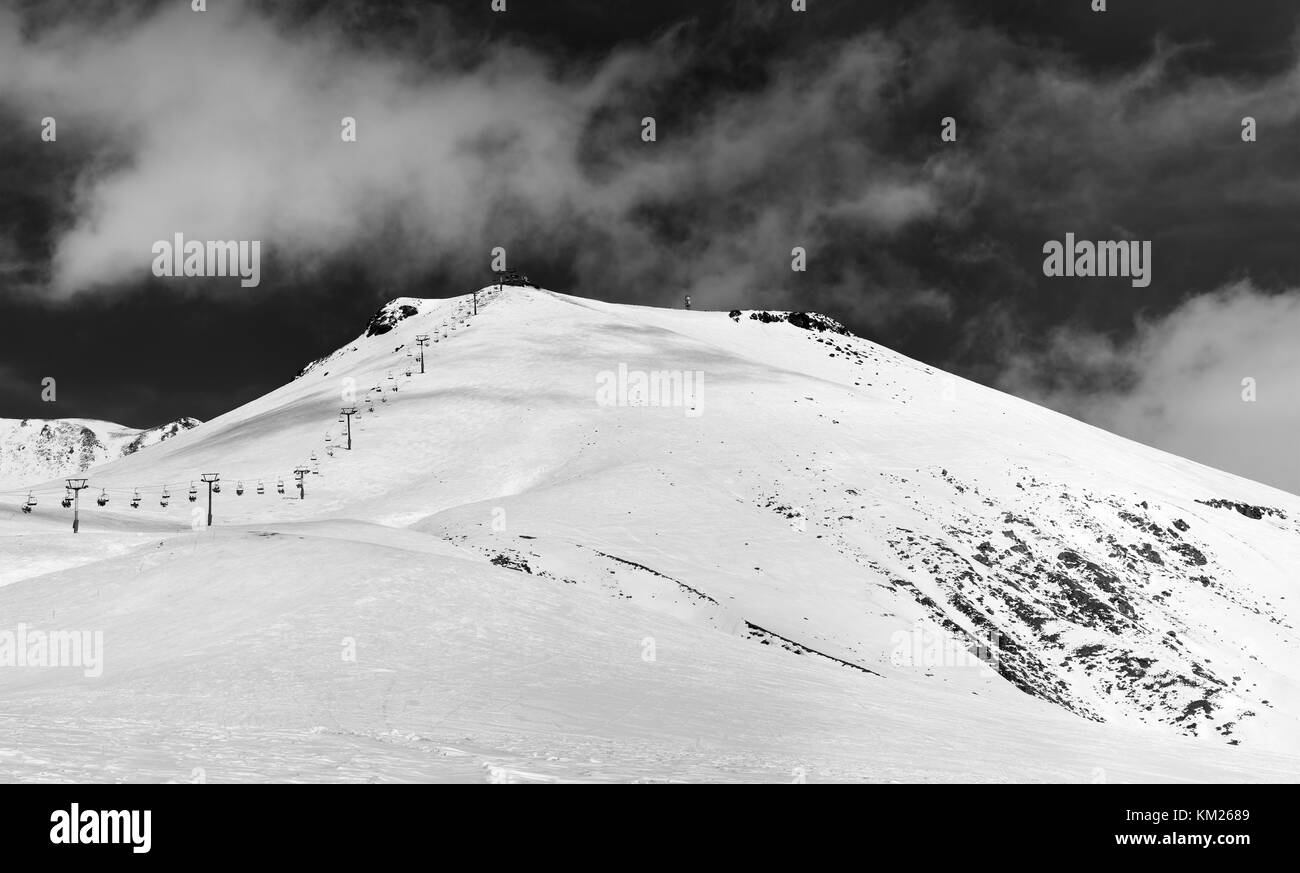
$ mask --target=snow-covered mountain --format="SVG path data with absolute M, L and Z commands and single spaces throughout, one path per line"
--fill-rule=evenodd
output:
M 0 757 L 0 777 L 188 779 L 193 766 L 215 779 L 757 779 L 982 780 L 1289 779 L 1300 777 L 1300 498 L 1149 448 L 904 358 L 812 313 L 682 311 L 608 304 L 527 287 L 486 288 L 471 298 L 399 299 L 385 306 L 354 341 L 308 366 L 295 381 L 209 423 L 93 471 L 107 507 L 84 505 L 75 540 L 53 481 L 32 514 L 5 509 L 0 609 L 5 621 L 104 631 L 104 675 L 31 668 L 0 669 L 8 741 L 28 757 Z M 221 474 L 213 528 L 201 528 L 207 495 L 200 473 Z M 110 740 L 91 749 L 65 728 L 91 724 Z M 355 408 L 349 451 L 339 408 Z M 293 470 L 308 470 L 299 500 Z M 420 375 L 418 336 L 429 337 Z
M 201 424 L 198 420 L 186 417 L 166 424 L 144 429 L 134 429 L 110 422 L 87 419 L 0 419 L 0 490 L 55 478 L 78 475 L 94 467 L 163 441 Z

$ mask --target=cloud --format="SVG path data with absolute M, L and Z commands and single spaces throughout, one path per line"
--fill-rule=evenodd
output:
M 306 281 L 337 258 L 361 262 L 376 282 L 398 282 L 431 268 L 484 275 L 492 246 L 516 243 L 572 251 L 577 290 L 630 285 L 672 301 L 689 292 L 715 306 L 740 305 L 762 287 L 779 300 L 792 246 L 829 246 L 847 226 L 864 242 L 943 216 L 946 189 L 966 183 L 952 161 L 913 162 L 880 154 L 869 137 L 850 136 L 844 123 L 878 114 L 900 47 L 874 33 L 847 40 L 810 64 L 804 58 L 774 71 L 769 87 L 690 108 L 671 92 L 678 77 L 704 50 L 673 31 L 648 46 L 624 48 L 585 68 L 561 68 L 534 51 L 504 43 L 460 66 L 431 64 L 402 51 L 382 55 L 328 27 L 277 27 L 249 7 L 235 6 L 198 15 L 180 6 L 93 23 L 74 18 L 27 35 L 13 12 L 0 31 L 0 74 L 27 115 L 58 117 L 61 142 L 90 149 L 70 194 L 72 219 L 54 238 L 47 292 L 57 298 L 148 281 L 152 243 L 182 233 L 192 239 L 261 239 L 264 281 L 273 287 Z M 650 114 L 659 120 L 659 141 L 642 143 L 640 120 Z M 358 143 L 340 141 L 340 119 L 357 118 Z
M 1300 290 L 1266 294 L 1244 281 L 1189 300 L 1164 318 L 1140 323 L 1132 340 L 1120 343 L 1093 332 L 1068 329 L 1054 331 L 1045 354 L 1019 355 L 1010 362 L 1001 387 L 1126 436 L 1206 464 L 1300 493 L 1300 359 L 1295 340 L 1300 334 Z
M 540 211 L 557 207 L 567 168 L 546 156 L 557 149 L 566 124 L 581 114 L 601 85 L 563 89 L 539 69 L 539 59 L 505 50 L 470 75 L 425 76 L 402 61 L 349 52 L 333 36 L 313 31 L 288 37 L 245 9 L 199 15 L 175 6 L 159 14 L 89 33 L 67 24 L 36 41 L 22 42 L 17 26 L 0 28 L 10 43 L 0 48 L 0 72 L 31 109 L 61 118 L 61 141 L 94 138 L 126 158 L 103 167 L 89 162 L 78 179 L 76 221 L 60 233 L 53 257 L 52 292 L 63 295 L 147 278 L 149 246 L 178 232 L 197 239 L 261 239 L 285 267 L 303 270 L 341 249 L 376 248 L 369 261 L 389 277 L 413 260 L 453 258 L 473 240 L 485 264 L 485 203 L 508 185 Z M 346 145 L 339 136 L 342 117 L 357 118 L 360 142 Z M 543 163 L 559 172 L 539 172 Z

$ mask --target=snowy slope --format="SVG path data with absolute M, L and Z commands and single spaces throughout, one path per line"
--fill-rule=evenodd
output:
M 109 422 L 86 419 L 0 419 L 0 489 L 9 489 L 54 478 L 78 475 L 96 466 L 135 452 L 198 426 L 200 422 L 191 418 L 183 418 L 167 424 L 145 429 L 134 429 Z
M 187 433 L 96 469 L 91 484 L 111 499 L 103 509 L 85 501 L 75 549 L 55 484 L 31 515 L 2 511 L 0 630 L 19 621 L 104 630 L 108 663 L 101 678 L 48 668 L 0 668 L 13 749 L 0 768 L 15 777 L 189 779 L 187 761 L 207 761 L 227 778 L 464 779 L 1028 779 L 1296 779 L 1300 749 L 1295 562 L 1300 555 L 1300 498 L 1168 455 L 940 372 L 843 332 L 832 320 L 794 314 L 688 312 L 607 304 L 529 288 L 480 291 L 477 317 L 468 298 L 394 300 L 346 347 L 308 366 L 296 381 Z M 220 472 L 214 529 L 189 530 L 207 499 L 184 499 L 202 472 Z M 115 754 L 87 755 L 80 724 L 98 725 Z M 424 376 L 408 356 L 419 334 L 430 335 Z M 349 452 L 337 412 L 356 405 Z M 306 500 L 295 499 L 294 468 L 319 469 L 304 476 Z M 340 657 L 343 639 L 358 647 L 355 662 Z

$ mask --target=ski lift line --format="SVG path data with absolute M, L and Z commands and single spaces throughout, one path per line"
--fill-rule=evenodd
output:
M 22 496 L 29 493 L 42 494 L 52 494 L 67 490 L 67 486 L 53 483 L 47 485 L 10 489 L 0 489 L 0 496 Z M 113 484 L 101 485 L 105 480 L 87 477 L 87 481 L 94 483 L 93 487 L 107 494 L 130 494 L 135 490 L 133 486 Z M 198 480 L 185 479 L 161 483 L 159 487 L 172 488 L 170 487 L 183 488 Z M 246 473 L 239 474 L 245 479 L 259 478 Z M 324 448 L 330 445 L 330 441 L 326 440 L 320 447 Z M 285 469 L 284 473 L 292 475 L 292 471 Z M 280 475 L 282 471 L 277 471 L 274 475 Z M 406 384 L 406 379 L 399 384 Z M 234 474 L 229 478 L 237 478 Z M 267 478 L 264 473 L 261 478 Z M 314 450 L 308 454 L 314 454 Z
M 124 486 L 97 486 L 101 492 L 95 503 L 101 507 L 110 503 L 112 495 L 129 495 L 133 509 L 138 507 L 143 497 L 139 488 Z M 57 494 L 61 489 L 66 493 L 62 502 L 67 502 L 68 486 L 51 485 L 25 489 L 27 499 L 22 505 L 24 511 L 30 513 L 32 507 L 39 504 L 35 495 Z M 191 502 L 197 502 L 195 480 L 182 480 L 174 482 L 162 483 L 159 495 L 161 505 L 166 507 L 170 498 L 170 487 L 184 489 L 188 482 L 189 488 L 188 497 Z M 257 494 L 264 494 L 263 480 L 267 478 L 277 479 L 277 492 L 283 494 L 283 479 L 278 472 L 269 477 L 244 475 L 248 480 L 258 479 Z M 399 388 L 407 385 L 414 379 L 411 370 L 405 370 L 405 378 L 400 379 L 393 377 L 393 371 L 389 368 L 386 379 L 394 382 L 393 392 L 397 393 Z M 23 496 L 24 489 L 0 489 L 0 496 Z M 334 457 L 330 435 L 326 434 L 323 447 L 329 457 Z M 441 330 L 456 330 L 455 319 L 442 324 Z M 242 479 L 237 479 L 236 495 L 242 495 L 245 490 Z M 383 395 L 382 382 L 387 380 L 382 379 L 375 389 L 381 393 L 381 401 L 386 404 L 388 400 Z M 313 449 L 310 460 L 319 468 L 319 462 Z M 213 493 L 220 493 L 220 486 L 214 482 Z M 466 327 L 470 321 L 466 318 L 461 323 Z M 300 467 L 288 474 L 294 477 Z M 484 305 L 494 298 L 485 297 Z M 406 357 L 414 357 L 409 349 Z M 368 411 L 373 414 L 374 410 L 371 405 Z M 435 335 L 433 342 L 439 341 Z M 448 338 L 445 332 L 442 338 Z
M 234 481 L 241 479 L 248 480 L 286 475 L 291 475 L 293 468 L 285 468 L 268 474 L 264 470 L 260 475 L 243 472 L 236 474 L 223 474 L 223 482 L 227 479 Z M 100 479 L 89 480 L 95 483 L 92 487 L 105 489 L 110 493 L 129 493 L 134 489 L 135 485 L 100 485 L 106 480 Z M 24 488 L 11 491 L 0 491 L 0 495 L 7 494 L 23 494 L 30 490 L 35 490 L 39 493 L 65 490 L 65 486 L 50 486 L 41 488 Z M 162 487 L 188 489 L 192 483 L 197 486 L 199 479 L 186 479 L 159 483 L 158 487 Z
M 48 495 L 67 490 L 67 485 L 52 484 L 11 489 L 0 489 L 0 496 L 22 496 L 31 493 Z M 98 478 L 87 480 L 92 482 L 92 486 L 108 494 L 129 495 L 133 493 L 135 486 L 115 484 L 102 485 L 106 480 Z M 160 487 L 186 488 L 192 482 L 197 480 L 186 479 L 160 483 Z M 267 478 L 264 472 L 260 477 L 244 473 L 230 475 L 229 478 L 236 479 L 241 475 L 244 479 Z M 281 474 L 292 475 L 292 469 L 272 473 L 272 478 Z M 330 439 L 318 444 L 321 449 L 327 449 L 331 444 Z M 111 482 L 121 480 L 107 480 Z
M 66 486 L 47 485 L 22 489 L 12 489 L 0 490 L 0 496 L 55 495 L 68 490 Z M 88 480 L 91 488 L 99 490 L 103 496 L 132 496 L 141 489 L 130 486 L 100 485 L 95 483 L 103 480 Z M 172 488 L 187 490 L 193 480 L 182 480 L 173 482 L 162 483 L 156 488 L 144 487 L 143 493 L 153 493 L 157 491 L 166 491 Z M 269 475 L 273 479 L 283 475 L 293 475 L 290 469 Z M 269 477 L 264 475 L 260 477 L 250 476 L 243 477 L 250 480 L 259 478 L 264 479 Z

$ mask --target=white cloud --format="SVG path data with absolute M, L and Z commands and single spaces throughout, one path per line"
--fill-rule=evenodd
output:
M 1159 321 L 1143 323 L 1132 341 L 1118 345 L 1097 334 L 1065 330 L 1054 333 L 1047 356 L 1023 356 L 1014 360 L 1001 386 L 1128 437 L 1222 469 L 1300 493 L 1300 292 L 1264 294 L 1245 281 L 1190 300 Z M 1243 400 L 1244 379 L 1254 379 L 1256 401 Z

